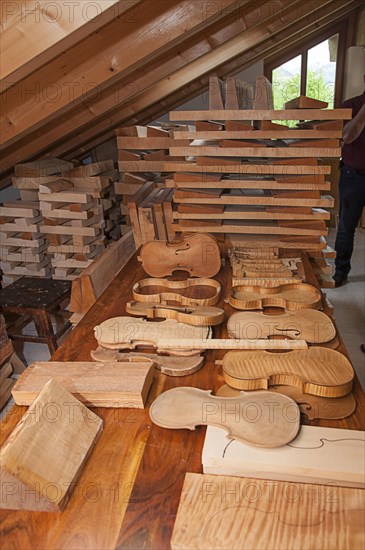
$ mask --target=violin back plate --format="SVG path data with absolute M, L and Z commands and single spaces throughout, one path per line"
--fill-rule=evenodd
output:
M 213 236 L 207 233 L 195 233 L 195 234 L 183 237 L 182 241 L 178 243 L 169 243 L 165 241 L 150 241 L 144 244 L 141 249 L 139 259 L 145 272 L 152 277 L 164 277 L 173 274 L 174 271 L 179 270 L 187 271 L 190 276 L 201 277 L 213 277 L 219 272 L 221 265 L 220 249 L 216 240 Z
M 265 307 L 280 307 L 289 310 L 306 309 L 308 308 L 319 309 L 322 303 L 320 291 L 313 286 L 305 283 L 300 283 L 296 284 L 286 284 L 281 286 L 270 288 L 255 286 L 248 286 L 242 285 L 233 287 L 228 300 L 231 305 L 236 308 L 245 310 L 256 309 L 262 309 Z

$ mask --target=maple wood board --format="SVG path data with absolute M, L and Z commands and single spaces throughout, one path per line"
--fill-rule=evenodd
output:
M 152 383 L 153 373 L 153 362 L 149 359 L 136 357 L 122 362 L 97 363 L 93 362 L 34 362 L 25 370 L 17 381 L 12 392 L 15 402 L 19 405 L 30 405 L 39 394 L 43 387 L 50 379 L 54 379 L 83 403 L 89 407 L 138 408 L 144 408 L 147 396 Z
M 326 109 L 328 106 L 328 102 L 321 101 L 317 99 L 311 98 L 304 95 L 300 95 L 300 96 L 289 101 L 285 103 L 284 108 L 287 109 L 317 109 L 315 108 L 322 109 Z
M 92 359 L 96 361 L 110 362 L 117 361 L 124 361 L 134 357 L 141 358 L 146 358 L 152 360 L 156 368 L 161 369 L 161 373 L 170 376 L 184 376 L 192 374 L 201 368 L 204 362 L 204 356 L 199 354 L 191 357 L 180 357 L 160 355 L 155 353 L 133 352 L 120 352 L 116 350 L 104 349 L 100 346 L 95 350 L 91 350 L 90 354 Z
M 293 208 L 291 212 L 286 212 L 282 207 L 276 212 L 272 212 L 263 207 L 263 208 L 253 206 L 249 208 L 241 208 L 237 206 L 226 206 L 223 212 L 211 213 L 196 213 L 192 212 L 187 213 L 178 211 L 173 213 L 173 219 L 177 220 L 182 219 L 192 219 L 207 220 L 211 219 L 216 220 L 244 220 L 248 219 L 289 220 L 325 220 L 330 218 L 330 214 L 328 211 L 318 208 L 313 208 L 309 214 L 307 213 L 296 212 L 296 208 Z M 203 206 L 199 208 L 204 208 Z
M 352 110 L 344 108 L 342 109 L 307 109 L 303 111 L 299 109 L 271 110 L 207 110 L 185 111 L 172 111 L 169 113 L 170 121 L 193 121 L 216 120 L 220 121 L 235 120 L 303 120 L 304 115 L 306 120 L 350 120 L 352 117 Z
M 173 146 L 189 146 L 190 141 L 187 137 L 179 139 L 167 137 L 123 137 L 119 136 L 121 137 L 117 137 L 117 143 L 118 149 L 137 150 L 139 151 L 143 150 L 164 149 L 168 149 Z
M 365 488 L 365 431 L 360 431 L 335 428 L 328 428 L 303 425 L 295 440 L 279 448 L 268 450 L 260 450 L 237 440 L 229 441 L 223 429 L 209 426 L 207 430 L 203 449 L 202 460 L 204 473 L 230 475 L 295 482 L 329 484 L 342 487 L 350 487 Z
M 91 202 L 92 195 L 83 190 L 84 191 L 73 190 L 71 191 L 62 191 L 54 193 L 38 193 L 39 201 L 50 202 L 75 203 L 80 204 L 86 204 Z
M 344 355 L 330 348 L 313 346 L 305 350 L 295 350 L 283 353 L 272 353 L 261 350 L 246 352 L 233 351 L 226 353 L 223 359 L 215 362 L 223 366 L 223 376 L 227 384 L 236 389 L 247 390 L 267 389 L 272 385 L 289 385 L 299 387 L 302 392 L 329 398 L 341 397 L 351 392 L 354 373 L 352 365 Z M 269 340 L 269 342 L 280 342 L 280 340 Z
M 227 323 L 228 334 L 232 338 L 262 338 L 280 335 L 291 338 L 300 338 L 305 340 L 309 343 L 322 343 L 330 341 L 336 336 L 336 330 L 332 321 L 326 314 L 320 311 L 311 309 L 306 309 L 293 312 L 287 312 L 277 315 L 268 315 L 261 312 L 240 312 L 232 314 Z
M 364 529 L 365 493 L 363 489 L 347 488 L 319 485 L 313 488 L 304 484 L 206 474 L 187 473 L 186 475 L 171 541 L 172 550 L 209 550 L 213 548 L 224 550 L 324 550 L 353 549 L 362 547 L 364 540 Z
M 194 430 L 197 425 L 206 425 L 221 427 L 227 432 L 230 439 L 235 438 L 255 446 L 269 448 L 277 447 L 290 442 L 295 438 L 299 430 L 299 410 L 297 404 L 291 399 L 283 395 L 260 392 L 249 394 L 241 392 L 239 397 L 230 398 L 213 396 L 210 390 L 206 391 L 192 387 L 177 387 L 160 394 L 151 405 L 149 413 L 151 420 L 160 427 L 171 429 L 187 429 Z M 256 410 L 248 412 L 250 407 Z M 270 413 L 270 407 L 274 407 Z
M 331 182 L 309 183 L 305 183 L 291 182 L 289 177 L 287 182 L 283 181 L 279 182 L 275 180 L 261 179 L 243 179 L 239 180 L 235 179 L 222 179 L 216 182 L 198 181 L 183 181 L 165 180 L 165 186 L 168 188 L 177 188 L 185 189 L 198 187 L 201 189 L 271 189 L 298 190 L 299 187 L 302 190 L 331 190 Z
M 181 140 L 185 138 L 189 140 L 210 140 L 233 139 L 265 139 L 269 140 L 282 139 L 299 139 L 342 138 L 342 129 L 324 131 L 316 130 L 287 129 L 270 130 L 258 130 L 254 129 L 245 131 L 240 130 L 232 131 L 223 130 L 217 131 L 191 131 L 187 132 L 175 131 L 174 136 L 176 140 Z
M 333 147 L 297 147 L 293 146 L 289 147 L 264 147 L 254 146 L 228 147 L 224 148 L 220 147 L 198 146 L 190 146 L 188 147 L 170 147 L 170 154 L 174 156 L 201 156 L 214 157 L 218 156 L 231 157 L 257 157 L 280 158 L 286 158 L 291 157 L 300 158 L 339 157 L 342 149 Z
M 164 162 L 164 172 L 185 172 L 211 174 L 211 173 L 260 174 L 283 174 L 288 175 L 292 174 L 297 176 L 299 175 L 314 174 L 327 175 L 331 173 L 331 166 L 321 166 L 305 164 L 288 165 L 280 164 L 255 164 L 251 163 L 239 164 L 232 164 L 226 165 L 217 159 L 216 164 L 203 165 L 190 162 L 174 162 Z
M 233 233 L 259 235 L 265 234 L 276 235 L 284 235 L 297 236 L 309 235 L 318 236 L 327 235 L 328 233 L 327 229 L 296 228 L 288 227 L 281 227 L 275 223 L 260 225 L 256 223 L 251 225 L 242 221 L 238 221 L 232 224 L 226 219 L 220 226 L 216 223 L 202 220 L 197 226 L 196 222 L 183 220 L 182 222 L 178 223 L 174 226 L 176 231 L 185 231 L 194 232 L 205 231 L 209 233 Z
M 229 205 L 241 205 L 264 206 L 293 206 L 324 207 L 328 207 L 332 208 L 334 204 L 334 199 L 330 196 L 323 196 L 320 198 L 313 198 L 295 197 L 291 198 L 287 197 L 271 196 L 247 196 L 242 195 L 238 196 L 223 195 L 218 198 L 174 198 L 175 203 L 184 204 L 206 204 Z
M 60 511 L 64 509 L 70 497 L 74 485 L 80 475 L 84 465 L 101 432 L 103 423 L 101 419 L 90 411 L 63 387 L 51 379 L 46 384 L 0 450 L 2 507 L 9 509 Z M 5 492 L 10 482 L 15 489 L 10 494 Z

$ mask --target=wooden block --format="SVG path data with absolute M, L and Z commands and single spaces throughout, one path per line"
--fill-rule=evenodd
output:
M 178 182 L 180 183 L 185 181 L 190 182 L 218 182 L 222 177 L 221 175 L 217 174 L 202 174 L 174 173 L 173 178 L 174 182 Z M 184 187 L 181 184 L 180 187 Z
M 178 213 L 193 214 L 211 214 L 214 216 L 220 214 L 224 212 L 224 206 L 204 204 L 205 205 L 183 204 L 178 204 L 177 209 Z
M 296 175 L 317 174 L 331 174 L 331 166 L 319 166 L 316 158 L 306 159 L 272 159 L 269 164 L 256 164 L 250 163 L 242 164 L 235 161 L 233 165 L 229 159 L 214 159 L 210 158 L 204 159 L 197 157 L 196 164 L 192 163 L 176 163 L 168 162 L 164 163 L 164 172 L 170 172 L 207 173 L 254 174 L 258 174 L 262 175 L 271 174 L 283 174 L 287 175 L 292 174 Z
M 283 124 L 273 123 L 272 121 L 268 120 L 260 120 L 262 121 L 257 121 L 257 124 L 260 130 L 267 131 L 278 131 L 289 128 L 287 125 Z
M 41 227 L 44 233 L 48 235 L 68 235 L 77 236 L 94 237 L 100 234 L 100 229 L 93 227 L 76 227 L 69 225 L 58 225 L 54 226 L 46 225 L 42 225 Z
M 222 80 L 215 76 L 209 78 L 209 89 L 208 93 L 209 103 L 209 109 L 225 109 L 224 103 L 225 95 L 225 84 Z
M 196 127 L 196 131 L 215 131 L 223 129 L 223 125 L 217 122 L 211 121 L 207 121 L 201 120 L 203 121 L 197 121 L 195 127 Z
M 92 362 L 34 362 L 21 374 L 14 387 L 12 392 L 15 402 L 19 405 L 30 406 L 38 396 L 45 384 L 52 379 L 68 391 L 88 407 L 137 408 L 144 408 L 153 379 L 153 360 L 138 358 L 121 362 L 96 363 Z
M 128 199 L 128 208 L 130 216 L 133 229 L 135 244 L 137 249 L 142 243 L 142 239 L 138 216 L 138 206 L 152 191 L 157 185 L 153 182 L 146 182 L 137 192 L 137 193 Z
M 285 109 L 326 109 L 328 106 L 328 102 L 321 101 L 319 100 L 302 95 L 296 98 L 285 103 L 284 106 Z
M 122 176 L 124 184 L 125 183 L 133 183 L 142 185 L 147 181 L 146 177 L 139 176 L 135 174 L 125 172 Z
M 14 384 L 15 384 L 15 380 L 11 378 L 6 378 L 1 382 L 0 393 L 0 410 L 4 407 L 10 398 L 11 396 L 11 390 Z M 0 466 L 0 477 L 1 475 L 1 464 Z
M 12 183 L 14 187 L 20 190 L 27 191 L 31 191 L 38 192 L 39 186 L 41 184 L 45 184 L 49 183 L 53 181 L 57 181 L 60 177 L 59 175 L 55 175 L 43 176 L 36 175 L 34 176 L 16 177 L 12 177 Z
M 161 150 L 167 150 L 171 146 L 173 146 L 176 141 L 181 142 L 181 146 L 189 145 L 190 141 L 189 139 L 185 139 L 177 140 L 173 138 L 170 138 L 168 132 L 166 137 L 155 137 L 143 138 L 121 137 L 117 137 L 117 144 L 119 149 L 128 150 L 139 150 L 137 151 L 146 150 L 152 150 L 156 149 Z M 119 159 L 122 160 L 129 160 L 127 159 Z
M 341 145 L 340 144 L 338 139 L 320 139 L 316 140 L 310 139 L 304 139 L 306 140 L 296 141 L 293 142 L 288 144 L 289 147 L 296 147 L 317 148 L 337 148 Z
M 231 110 L 234 109 L 253 109 L 254 89 L 253 85 L 242 81 L 236 77 L 226 77 L 226 92 L 225 109 Z
M 147 127 L 146 127 L 139 125 L 134 125 L 136 126 L 131 126 L 119 128 L 115 129 L 116 136 L 122 136 L 141 137 L 146 137 L 147 135 Z
M 0 454 L 1 476 L 1 499 L 3 508 L 44 511 L 62 511 L 67 504 L 73 489 L 92 450 L 102 430 L 103 421 L 89 410 L 66 390 L 51 379 L 43 388 L 1 449 Z
M 211 110 L 181 111 L 170 111 L 169 116 L 171 121 L 180 121 L 184 120 L 195 121 L 215 120 L 215 121 L 238 120 L 303 120 L 303 111 L 299 109 L 269 110 L 229 110 Z M 322 120 L 349 120 L 353 117 L 351 109 L 330 109 L 308 108 L 304 116 L 309 120 L 315 119 Z
M 43 194 L 52 193 L 57 193 L 61 191 L 65 191 L 69 189 L 73 188 L 73 184 L 68 180 L 64 179 L 58 179 L 58 180 L 43 184 L 39 185 L 39 192 Z
M 254 128 L 251 124 L 238 121 L 231 121 L 227 120 L 225 124 L 225 127 L 226 131 L 232 132 L 247 131 L 252 131 L 255 129 Z
M 147 137 L 167 137 L 169 136 L 169 132 L 166 130 L 165 129 L 153 126 L 147 126 L 146 131 L 147 129 Z
M 332 146 L 332 140 L 330 147 L 310 147 L 306 148 L 293 146 L 287 147 L 267 147 L 260 144 L 251 144 L 241 147 L 236 145 L 223 147 L 208 146 L 170 147 L 170 154 L 177 156 L 193 156 L 202 155 L 208 157 L 217 157 L 224 155 L 228 157 L 256 157 L 279 158 L 288 158 L 293 157 L 300 158 L 305 157 L 318 159 L 318 157 L 339 157 L 341 153 L 341 149 Z M 216 164 L 221 163 L 222 159 L 212 159 Z M 228 159 L 223 159 L 225 162 Z
M 141 160 L 141 155 L 137 153 L 132 153 L 128 151 L 119 149 L 118 152 L 118 161 L 125 162 L 137 162 Z
M 241 148 L 254 147 L 258 147 L 262 148 L 262 144 L 259 143 L 254 141 L 231 140 L 221 140 L 219 143 L 219 147 L 228 148 Z
M 184 550 L 216 548 L 224 550 L 260 550 L 264 549 L 277 550 L 306 549 L 318 550 L 339 548 L 348 549 L 361 548 L 363 544 L 365 494 L 362 489 L 346 488 L 324 485 L 311 486 L 306 484 L 204 474 L 187 473 L 186 475 L 171 541 L 172 550 Z
M 202 199 L 207 198 L 219 198 L 222 193 L 221 189 L 216 190 L 214 189 L 194 190 L 190 189 L 186 190 L 182 189 L 176 189 L 173 196 L 175 200 L 186 198 L 198 198 Z
M 111 243 L 109 247 L 83 272 L 80 278 L 77 282 L 72 284 L 70 310 L 74 312 L 82 313 L 86 313 L 100 296 L 134 253 L 135 248 L 132 230 L 130 231 L 118 241 Z
M 34 202 L 38 201 L 38 187 L 37 189 L 31 190 L 26 190 L 20 189 L 20 199 L 27 202 L 30 201 L 30 202 Z
M 255 99 L 253 108 L 257 110 L 266 109 L 271 110 L 274 108 L 273 104 L 273 100 L 272 85 L 266 77 L 259 75 L 261 76 L 256 76 L 256 80 Z
M 25 218 L 34 218 L 38 217 L 40 213 L 39 210 L 39 203 L 24 203 L 21 201 L 17 201 L 12 203 L 4 203 L 3 206 L 0 206 L 0 216 L 18 217 Z
M 204 444 L 202 459 L 204 473 L 230 475 L 286 481 L 308 483 L 331 484 L 335 486 L 365 488 L 365 432 L 341 429 L 310 426 L 302 426 L 298 436 L 293 442 L 282 447 L 264 453 L 259 449 L 238 441 L 232 441 L 230 445 L 223 430 L 215 427 L 208 427 Z
M 62 171 L 62 175 L 67 178 L 71 177 L 73 178 L 94 176 L 106 171 L 111 170 L 114 168 L 113 160 L 107 160 L 85 165 L 83 165 L 73 168 L 67 168 Z
M 54 193 L 39 193 L 39 200 L 42 201 L 54 202 L 71 203 L 79 203 L 84 204 L 92 202 L 92 197 L 84 191 L 74 190 L 72 191 L 62 191 Z

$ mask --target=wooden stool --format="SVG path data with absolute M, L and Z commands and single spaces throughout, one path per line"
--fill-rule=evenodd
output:
M 0 291 L 0 311 L 6 316 L 9 314 L 16 314 L 19 318 L 7 326 L 8 337 L 15 341 L 26 341 L 31 342 L 46 343 L 52 355 L 58 347 L 57 340 L 71 325 L 70 321 L 65 319 L 69 314 L 61 309 L 65 300 L 70 295 L 71 287 L 71 281 L 61 281 L 49 279 L 26 277 L 22 277 L 16 281 Z M 21 334 L 17 331 L 23 327 L 33 319 L 37 332 L 38 336 Z M 63 319 L 63 326 L 54 334 L 50 314 L 52 313 L 60 315 Z

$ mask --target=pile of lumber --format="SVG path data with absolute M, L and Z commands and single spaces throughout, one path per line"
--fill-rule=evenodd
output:
M 50 158 L 29 163 L 15 165 L 15 175 L 12 179 L 14 187 L 18 189 L 20 194 L 20 200 L 5 203 L 0 207 L 1 261 L 0 265 L 3 272 L 3 285 L 7 285 L 22 276 L 46 277 L 51 275 L 51 263 L 46 254 L 47 248 L 47 243 L 41 229 L 43 218 L 40 211 L 38 196 L 38 189 L 40 184 L 55 181 L 60 178 L 62 171 L 72 168 L 73 164 L 69 162 Z
M 172 162 L 182 160 L 184 158 L 174 158 L 169 153 L 169 148 L 177 144 L 181 146 L 189 145 L 190 141 L 182 139 L 177 143 L 173 136 L 173 130 L 178 129 L 181 131 L 188 130 L 188 127 L 184 125 L 174 125 L 167 124 L 158 126 L 135 126 L 120 128 L 116 130 L 118 153 L 118 160 L 119 170 L 121 174 L 121 181 L 115 184 L 115 188 L 117 195 L 121 195 L 123 198 L 121 209 L 122 214 L 126 216 L 126 222 L 130 227 L 131 223 L 129 215 L 128 204 L 129 198 L 138 191 L 146 181 L 158 181 L 162 173 L 164 173 L 164 163 L 168 161 Z
M 229 102 L 227 98 L 228 86 L 217 85 L 211 89 L 210 103 L 221 107 L 204 111 L 178 111 L 170 113 L 170 121 L 195 123 L 195 130 L 174 131 L 174 145 L 168 150 L 175 159 L 183 157 L 184 161 L 164 162 L 163 169 L 165 173 L 171 172 L 172 176 L 165 177 L 164 188 L 174 191 L 168 198 L 168 206 L 162 208 L 168 239 L 183 232 L 206 232 L 224 236 L 226 248 L 290 250 L 295 255 L 302 250 L 309 252 L 319 279 L 323 285 L 330 284 L 331 268 L 325 259 L 334 253 L 327 245 L 325 238 L 328 232 L 325 221 L 331 217 L 327 209 L 333 206 L 333 198 L 329 194 L 332 185 L 326 178 L 332 171 L 327 159 L 338 159 L 341 152 L 339 140 L 342 134 L 343 121 L 352 117 L 349 109 L 325 109 L 327 103 L 302 96 L 287 103 L 284 110 L 273 110 L 270 82 L 263 77 L 258 77 L 253 108 L 241 108 L 244 95 L 238 93 L 244 86 L 231 87 Z M 285 121 L 298 120 L 296 128 L 289 128 Z M 231 105 L 234 89 L 236 109 L 226 109 L 227 105 Z M 180 146 L 180 140 L 190 140 L 190 146 Z M 139 232 L 143 242 L 144 234 Z
M 2 410 L 10 398 L 12 388 L 16 381 L 13 377 L 13 373 L 21 373 L 26 368 L 14 351 L 12 342 L 7 336 L 5 321 L 3 315 L 0 315 L 0 410 Z

